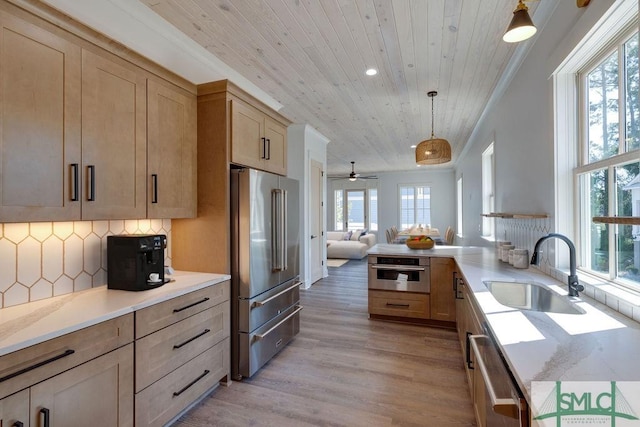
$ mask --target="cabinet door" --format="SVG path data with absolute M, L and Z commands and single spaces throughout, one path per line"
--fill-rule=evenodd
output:
M 31 418 L 36 426 L 45 426 L 44 418 L 49 417 L 49 427 L 83 427 L 95 425 L 110 427 L 133 426 L 133 343 L 64 372 L 31 388 Z
M 269 117 L 265 117 L 265 124 L 266 152 L 266 169 L 274 173 L 282 175 L 286 175 L 287 171 L 287 147 L 286 142 L 287 128 Z
M 178 89 L 163 85 L 150 79 L 147 87 L 148 105 L 148 138 L 147 171 L 148 177 L 147 214 L 148 218 L 183 218 L 196 216 L 196 147 L 197 143 L 196 112 L 196 95 L 189 96 Z
M 241 165 L 259 169 L 264 169 L 265 165 L 266 149 L 266 145 L 263 139 L 264 133 L 264 114 L 254 108 L 239 101 L 230 100 L 231 116 L 231 162 Z
M 4 398 L 5 399 L 0 399 L 0 426 L 5 427 L 10 427 L 19 426 L 21 422 L 23 427 L 29 427 L 29 390 L 27 389 Z
M 80 160 L 80 96 L 81 52 L 79 47 L 30 23 L 4 13 L 0 14 L 0 222 L 45 220 L 52 221 L 80 219 L 80 202 L 72 200 L 79 190 L 74 179 Z
M 430 259 L 431 303 L 431 318 L 437 320 L 455 322 L 456 318 L 455 303 L 455 298 L 452 288 L 452 278 L 455 267 L 455 261 L 451 258 L 437 258 L 433 257 Z
M 86 185 L 83 194 L 82 219 L 122 219 L 146 217 L 146 79 L 140 70 L 130 69 L 83 49 L 82 54 L 82 146 L 83 170 Z

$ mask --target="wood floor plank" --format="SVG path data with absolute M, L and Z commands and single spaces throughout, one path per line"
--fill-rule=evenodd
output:
M 353 260 L 338 268 L 329 268 L 329 276 L 301 293 L 302 312 L 300 333 L 292 342 L 250 379 L 234 382 L 228 387 L 220 387 L 174 424 L 183 427 L 228 426 L 421 426 L 474 426 L 475 422 L 459 344 L 454 330 L 372 320 L 368 318 L 366 259 L 361 261 Z

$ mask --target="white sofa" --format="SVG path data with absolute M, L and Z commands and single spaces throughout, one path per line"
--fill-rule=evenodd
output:
M 331 231 L 327 232 L 327 258 L 350 259 L 361 259 L 366 256 L 367 250 L 376 244 L 376 234 L 365 232 L 363 235 L 363 230 L 354 230 L 350 236 L 345 235 L 348 232 L 338 231 Z M 347 236 L 349 239 L 345 240 Z

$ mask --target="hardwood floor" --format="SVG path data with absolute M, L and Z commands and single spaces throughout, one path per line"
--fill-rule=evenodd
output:
M 352 261 L 339 268 L 329 268 L 329 276 L 302 293 L 301 332 L 286 348 L 250 379 L 220 387 L 173 425 L 183 427 L 232 426 L 474 426 L 475 422 L 456 332 L 451 330 L 370 320 L 367 315 L 367 272 L 365 260 Z

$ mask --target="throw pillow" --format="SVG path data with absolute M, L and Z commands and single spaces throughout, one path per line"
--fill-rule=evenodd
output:
M 355 229 L 357 230 L 352 231 L 352 235 L 350 238 L 350 240 L 357 241 L 359 240 L 360 234 L 362 230 L 359 229 Z
M 366 228 L 364 229 L 363 229 L 360 235 L 360 237 L 365 236 L 367 233 L 368 235 L 368 229 Z
M 353 232 L 351 231 L 346 232 L 343 236 L 343 240 L 350 240 Z

